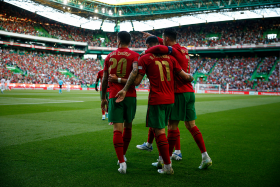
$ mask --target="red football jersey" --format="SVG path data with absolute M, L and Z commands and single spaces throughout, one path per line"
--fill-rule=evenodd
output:
M 155 55 L 150 53 L 141 57 L 138 64 L 139 74 L 143 75 L 147 74 L 147 78 L 148 77 L 150 82 L 149 105 L 171 104 L 174 103 L 174 73 L 176 74 L 180 72 L 182 69 L 176 59 L 170 55 Z
M 173 50 L 172 51 L 171 55 L 174 56 L 182 68 L 186 73 L 190 73 L 190 59 L 189 57 L 187 48 L 183 47 L 178 44 L 174 44 L 172 47 Z M 191 82 L 185 83 L 187 82 L 183 81 L 181 77 L 177 76 L 175 78 L 175 93 L 194 92 Z M 159 42 L 162 46 L 163 44 L 163 39 L 162 39 L 158 37 Z M 149 51 L 149 48 L 147 51 L 154 53 L 154 51 Z M 150 50 L 152 50 L 151 47 Z M 178 51 L 175 51 L 176 50 Z
M 133 68 L 133 62 L 137 62 L 138 60 L 139 54 L 126 48 L 118 48 L 117 50 L 110 53 L 105 60 L 104 65 L 105 63 L 104 70 L 104 71 L 108 71 L 108 74 L 116 74 L 117 77 L 122 78 L 128 79 L 129 76 Z M 109 98 L 110 99 L 115 97 L 119 91 L 123 89 L 125 85 L 120 83 L 117 83 L 109 82 L 110 91 Z M 136 93 L 135 86 L 131 85 L 126 95 L 126 97 L 136 97 Z
M 100 85 L 100 90 L 102 90 L 102 86 L 103 72 L 105 70 L 100 70 L 97 75 L 97 79 L 100 79 L 101 84 Z

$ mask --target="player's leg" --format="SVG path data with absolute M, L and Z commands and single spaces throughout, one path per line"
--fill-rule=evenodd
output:
M 4 91 L 3 93 L 4 89 L 4 85 L 2 83 L 1 88 L 1 92 L 3 95 Z
M 109 100 L 109 92 L 107 92 L 106 95 L 107 100 Z M 105 117 L 108 118 L 108 111 L 105 111 Z
M 165 128 L 168 124 L 168 119 L 170 115 L 173 104 L 166 104 L 164 105 L 149 105 L 147 115 L 147 126 L 151 127 L 154 129 L 155 133 L 156 141 L 159 153 L 162 158 L 164 164 L 163 168 L 158 170 L 159 173 L 166 174 L 173 174 L 174 172 L 171 166 L 171 162 L 169 154 L 169 146 L 168 141 L 166 137 L 165 130 Z
M 113 122 L 114 129 L 113 142 L 117 157 L 118 157 L 118 163 L 120 163 L 120 168 L 117 170 L 121 173 L 126 173 L 127 166 L 126 165 L 123 155 L 123 147 L 124 145 L 122 133 L 123 129 L 123 124 L 124 120 L 123 115 L 123 104 L 121 103 L 117 103 L 115 102 L 116 98 L 111 98 L 109 101 L 109 111 L 110 109 L 109 116 L 109 122 Z
M 180 132 L 178 127 L 178 131 L 179 135 L 178 133 L 178 138 L 175 145 L 175 149 L 174 154 L 181 156 L 180 158 L 182 159 L 181 149 L 180 142 Z
M 135 117 L 136 111 L 136 98 L 134 97 L 126 97 L 122 102 L 122 103 L 124 107 L 124 121 L 125 119 L 124 125 L 123 138 L 124 144 L 124 148 L 123 152 L 124 158 L 126 153 L 126 152 L 128 148 L 132 135 L 131 128 L 132 130 L 132 122 Z
M 101 109 L 102 111 L 102 120 L 105 120 L 105 110 Z M 102 91 L 100 91 L 100 100 L 102 96 Z M 109 100 L 108 97 L 107 100 Z
M 137 148 L 141 150 L 143 150 L 152 151 L 153 149 L 153 142 L 155 137 L 154 134 L 153 128 L 149 128 L 148 137 L 148 138 L 147 142 L 145 142 L 141 145 L 136 145 L 136 149 Z
M 201 152 L 202 156 L 202 161 L 200 167 L 199 165 L 199 169 L 205 169 L 212 165 L 212 161 L 208 154 L 206 150 L 204 141 L 201 133 L 197 126 L 195 124 L 196 115 L 195 106 L 195 97 L 194 93 L 187 93 L 189 96 L 189 101 L 187 105 L 187 108 L 185 124 L 186 128 L 189 130 L 193 137 L 195 141 Z
M 113 123 L 114 127 L 114 131 L 113 140 L 115 150 L 118 158 L 118 162 L 120 166 L 121 167 L 117 170 L 121 173 L 126 173 L 127 166 L 126 165 L 123 154 L 123 148 L 124 144 L 122 135 L 123 127 L 123 123 Z
M 174 136 L 178 138 L 174 138 L 177 139 L 175 143 L 175 150 L 172 154 L 172 159 L 177 160 L 182 160 L 182 156 L 180 144 L 180 133 L 179 128 L 175 129 L 177 125 L 178 128 L 179 121 L 185 121 L 186 111 L 186 107 L 187 99 L 185 95 L 185 93 L 178 93 L 180 94 L 175 94 L 175 102 L 171 112 L 170 117 L 169 123 L 173 126 L 172 132 L 172 136 L 170 133 L 170 139 L 172 141 L 171 139 L 175 139 L 172 137 Z
M 166 139 L 165 129 L 161 129 L 155 128 L 156 142 L 157 142 L 158 150 L 159 151 L 164 163 L 163 168 L 158 170 L 158 172 L 162 174 L 174 174 L 174 172 L 172 168 L 170 156 L 169 158 L 169 146 L 167 138 Z
M 169 120 L 168 127 L 168 136 L 169 150 L 169 154 L 171 158 L 173 154 L 172 155 L 175 146 L 177 142 L 177 141 L 181 141 L 177 139 L 181 138 L 180 137 L 180 134 L 178 126 L 179 122 L 180 121 L 174 120 Z M 177 153 L 175 151 L 174 156 L 175 154 L 174 158 L 175 157 L 176 160 L 180 160 L 182 159 L 181 154 L 180 152 L 177 157 Z M 177 158 L 178 156 L 178 159 L 176 159 Z
M 208 154 L 206 150 L 205 144 L 201 133 L 197 126 L 195 124 L 195 120 L 191 121 L 186 121 L 185 124 L 186 128 L 189 130 L 193 137 L 195 141 L 201 152 L 202 156 L 202 161 L 199 167 L 199 169 L 205 169 L 211 166 L 212 165 L 212 161 Z

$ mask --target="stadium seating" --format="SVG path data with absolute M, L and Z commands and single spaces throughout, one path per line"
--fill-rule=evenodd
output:
M 186 46 L 202 47 L 225 46 L 256 44 L 267 44 L 279 42 L 280 34 L 277 34 L 278 38 L 268 39 L 267 34 L 272 31 L 279 33 L 279 28 L 280 20 L 276 18 L 271 18 L 269 19 L 243 20 L 236 21 L 202 24 L 187 26 L 176 28 L 178 32 L 178 41 L 181 45 Z M 86 30 L 78 27 L 75 27 L 55 22 L 22 9 L 16 10 L 7 4 L 3 4 L 0 8 L 1 12 L 0 17 L 0 29 L 10 32 L 40 36 L 51 37 L 63 40 L 68 40 L 86 42 L 91 46 L 102 47 L 100 46 L 112 47 L 116 47 L 117 43 L 116 37 L 116 33 L 105 33 L 109 40 L 104 40 L 104 45 L 99 38 L 95 38 L 101 31 Z M 138 32 L 131 32 L 132 38 L 131 46 L 134 48 L 141 48 L 146 47 L 145 44 L 142 33 Z M 153 34 L 158 36 L 162 34 L 160 30 L 155 31 L 149 31 Z
M 78 85 L 83 84 L 93 84 L 95 81 L 97 72 L 101 69 L 100 61 L 91 59 L 83 60 L 81 59 L 63 55 L 48 55 L 40 53 L 34 53 L 19 54 L 10 52 L 7 50 L 2 50 L 2 60 L 1 71 L 6 77 L 10 77 L 12 79 L 11 83 L 30 83 L 51 84 L 56 82 L 59 77 L 65 80 L 70 80 L 72 84 Z M 257 58 L 218 58 L 214 59 L 208 58 L 197 58 L 191 59 L 192 69 L 195 78 L 197 74 L 206 76 L 204 80 L 198 78 L 196 81 L 200 83 L 215 84 L 221 84 L 224 90 L 229 83 L 229 90 L 250 90 L 267 91 L 268 89 L 271 91 L 280 91 L 279 72 L 279 65 L 276 57 Z M 7 66 L 13 66 L 18 68 L 21 73 L 16 73 L 7 69 Z M 254 77 L 253 74 L 259 72 L 267 74 L 267 78 Z M 142 83 L 140 87 L 143 88 L 148 88 L 148 81 L 146 84 Z
M 70 80 L 72 84 L 76 85 L 85 84 L 93 84 L 95 81 L 97 72 L 101 69 L 99 60 L 86 59 L 86 60 L 81 59 L 62 55 L 49 55 L 33 53 L 19 54 L 10 52 L 7 50 L 2 50 L 2 59 L 1 70 L 2 74 L 11 79 L 11 83 L 30 83 L 47 84 L 51 84 L 56 83 L 57 79 L 61 78 L 64 80 Z M 13 66 L 21 70 L 21 73 L 16 73 L 12 71 L 7 69 L 7 65 L 9 66 Z M 67 73 L 65 74 L 69 76 L 63 76 L 62 72 Z

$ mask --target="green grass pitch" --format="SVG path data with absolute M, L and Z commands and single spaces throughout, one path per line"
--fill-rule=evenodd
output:
M 132 139 L 126 155 L 128 168 L 126 176 L 117 171 L 117 159 L 112 141 L 113 137 L 113 127 L 108 125 L 107 121 L 101 121 L 100 96 L 96 91 L 73 91 L 60 94 L 56 91 L 16 90 L 12 90 L 0 95 L 0 187 L 11 186 L 52 187 L 63 186 L 67 187 L 90 186 L 125 186 L 214 186 L 280 186 L 280 96 L 270 96 L 226 95 L 196 94 L 197 125 L 202 133 L 208 152 L 213 162 L 213 166 L 206 170 L 199 170 L 198 167 L 201 161 L 201 154 L 191 135 L 181 122 L 179 126 L 181 133 L 181 146 L 183 157 L 183 161 L 173 161 L 174 175 L 162 175 L 157 173 L 157 169 L 150 164 L 158 159 L 158 152 L 154 141 L 154 151 L 150 152 L 138 150 L 136 145 L 146 142 L 148 130 L 145 126 L 145 117 L 147 105 L 147 93 L 138 93 L 137 102 L 137 113 L 133 124 Z

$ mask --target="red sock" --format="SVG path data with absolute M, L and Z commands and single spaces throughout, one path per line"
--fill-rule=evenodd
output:
M 206 150 L 204 142 L 202 135 L 197 126 L 195 126 L 189 130 L 198 146 L 201 152 L 201 153 L 206 152 Z
M 147 142 L 151 144 L 153 143 L 154 137 L 154 133 L 151 127 L 149 129 L 148 138 Z
M 114 131 L 113 141 L 115 149 L 119 162 L 119 163 L 123 163 L 124 162 L 123 151 L 123 143 L 122 132 L 120 131 Z
M 122 135 L 124 145 L 123 146 L 123 155 L 125 155 L 127 150 L 132 136 L 131 129 L 132 128 L 124 128 L 123 135 L 123 137 Z
M 177 128 L 178 132 L 178 136 L 175 146 L 175 150 L 181 150 L 180 143 L 180 133 L 179 128 Z
M 157 147 L 158 151 L 159 149 L 157 142 L 157 136 L 155 135 L 155 131 L 153 129 L 152 133 L 153 132 L 155 139 Z M 159 156 L 161 156 L 160 152 L 159 151 Z
M 105 115 L 105 112 L 102 108 L 102 115 Z
M 156 139 L 157 141 L 158 149 L 160 153 L 160 155 L 161 155 L 164 162 L 164 164 L 169 164 L 171 163 L 169 155 L 169 146 L 168 141 L 166 137 L 166 134 L 164 133 L 160 134 L 159 134 Z
M 169 156 L 173 156 L 172 155 L 173 150 L 178 138 L 178 133 L 179 135 L 178 129 L 176 130 L 168 130 L 168 135 L 169 151 Z

